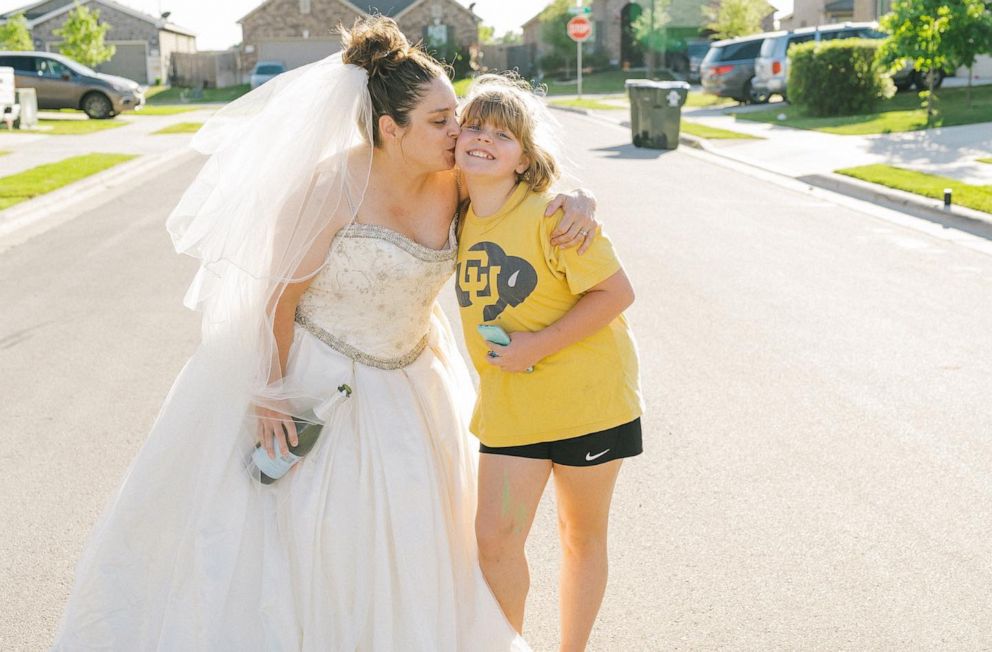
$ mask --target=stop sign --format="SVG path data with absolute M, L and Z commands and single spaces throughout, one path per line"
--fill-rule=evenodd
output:
M 567 32 L 569 37 L 576 42 L 583 42 L 589 39 L 592 34 L 592 26 L 590 21 L 584 14 L 571 18 L 567 25 Z

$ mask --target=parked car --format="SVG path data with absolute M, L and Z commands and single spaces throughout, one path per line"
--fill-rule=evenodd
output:
M 729 97 L 743 103 L 766 103 L 769 98 L 769 92 L 757 89 L 753 84 L 755 61 L 760 52 L 766 34 L 760 34 L 713 42 L 700 65 L 703 91 L 722 97 Z
M 797 44 L 813 41 L 822 41 L 851 38 L 885 39 L 888 35 L 878 30 L 878 24 L 874 22 L 853 23 L 848 22 L 769 33 L 762 46 L 760 54 L 755 63 L 755 75 L 754 86 L 764 93 L 781 95 L 783 99 L 787 98 L 787 82 L 789 63 L 787 54 L 790 47 Z M 914 71 L 912 62 L 908 60 L 903 66 L 891 76 L 898 90 L 908 90 L 915 82 L 920 89 L 926 86 L 926 75 Z M 939 73 L 936 86 L 939 86 L 945 74 Z
M 39 109 L 81 109 L 92 119 L 110 119 L 123 111 L 139 109 L 145 101 L 142 88 L 137 82 L 121 77 L 99 73 L 63 55 L 47 52 L 15 51 L 0 51 L 0 66 L 11 66 L 15 72 L 15 86 L 23 88 L 35 88 Z
M 261 61 L 256 63 L 250 76 L 250 88 L 254 89 L 287 70 L 285 64 L 279 61 Z
M 701 64 L 711 45 L 709 41 L 704 40 L 702 41 L 692 41 L 687 44 L 688 70 L 688 81 L 691 83 L 700 83 L 701 79 Z

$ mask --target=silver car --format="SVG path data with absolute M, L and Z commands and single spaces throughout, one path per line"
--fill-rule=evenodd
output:
M 286 65 L 280 61 L 258 61 L 254 67 L 250 76 L 250 88 L 254 89 L 282 73 L 286 71 Z
M 140 108 L 146 102 L 140 84 L 126 78 L 99 73 L 65 56 L 49 52 L 13 51 L 0 51 L 0 66 L 8 66 L 14 69 L 16 88 L 35 88 L 39 109 L 81 109 L 92 119 L 112 118 L 121 112 Z
M 874 22 L 852 23 L 844 23 L 802 28 L 791 31 L 772 32 L 767 35 L 755 64 L 754 87 L 767 94 L 778 94 L 787 99 L 787 81 L 789 65 L 788 51 L 791 46 L 812 41 L 822 41 L 851 38 L 885 39 L 888 35 L 878 30 L 878 24 Z M 913 84 L 912 65 L 901 69 L 893 74 L 893 80 L 898 88 L 903 89 Z

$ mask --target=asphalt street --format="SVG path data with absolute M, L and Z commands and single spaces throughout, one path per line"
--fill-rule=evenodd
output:
M 638 338 L 646 405 L 644 455 L 626 463 L 619 481 L 611 526 L 611 579 L 590 651 L 992 649 L 992 249 L 987 241 L 726 167 L 696 153 L 634 150 L 624 129 L 562 113 L 578 175 L 598 196 L 602 218 L 635 284 L 638 300 L 628 313 Z M 0 541 L 0 650 L 41 650 L 50 645 L 84 540 L 152 423 L 163 397 L 198 340 L 198 320 L 180 302 L 195 265 L 172 251 L 163 220 L 197 170 L 185 164 L 137 184 L 108 203 L 0 253 L 0 420 L 6 440 L 0 449 L 3 537 Z M 536 650 L 556 649 L 558 549 L 550 486 L 529 545 L 533 582 L 525 633 Z M 448 313 L 457 318 L 450 286 L 442 296 Z

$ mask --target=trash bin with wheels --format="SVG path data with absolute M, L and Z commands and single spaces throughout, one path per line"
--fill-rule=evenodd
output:
M 681 108 L 685 103 L 689 89 L 689 84 L 682 81 L 657 81 L 638 79 L 631 79 L 624 82 L 630 98 L 632 139 L 635 147 L 643 147 L 674 150 L 678 147 L 681 113 Z

